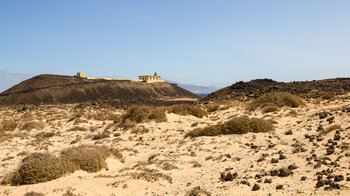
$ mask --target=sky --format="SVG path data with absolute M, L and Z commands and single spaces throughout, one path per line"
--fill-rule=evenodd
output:
M 313 80 L 338 77 L 349 77 L 350 69 L 350 1 L 346 0 L 196 0 L 63 0 L 57 1 L 43 0 L 0 0 L 0 92 L 23 80 L 39 74 L 73 75 L 77 72 L 85 72 L 86 76 L 136 78 L 140 75 L 147 75 L 156 72 L 164 79 L 186 84 L 224 86 L 237 82 L 260 78 L 269 78 L 279 81 Z

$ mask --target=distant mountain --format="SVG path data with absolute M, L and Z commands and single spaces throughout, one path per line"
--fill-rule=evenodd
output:
M 141 104 L 154 105 L 171 104 L 175 101 L 188 100 L 195 100 L 200 97 L 176 85 L 174 85 L 164 82 L 155 83 L 135 82 L 131 81 L 107 80 L 100 79 L 94 80 L 70 76 L 53 75 L 43 74 L 34 77 L 24 81 L 1 93 L 0 94 L 0 105 L 33 104 L 48 104 L 71 103 L 78 103 L 96 101 L 100 102 L 103 100 L 119 100 L 121 105 Z
M 170 83 L 175 83 L 180 87 L 189 91 L 191 91 L 191 92 L 201 96 L 201 95 L 205 95 L 218 90 L 220 89 L 220 87 L 212 86 L 201 86 L 188 84 L 184 84 L 178 83 L 171 81 L 166 81 Z

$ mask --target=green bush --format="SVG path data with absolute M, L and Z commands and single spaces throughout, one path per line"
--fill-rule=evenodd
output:
M 197 128 L 193 130 L 188 132 L 185 136 L 186 137 L 212 136 L 220 135 L 225 134 L 242 134 L 250 132 L 258 133 L 259 132 L 266 132 L 274 130 L 274 128 L 272 124 L 268 121 L 262 119 L 256 118 L 250 118 L 246 116 L 242 116 L 244 117 L 238 117 L 228 121 L 224 123 L 220 123 L 216 125 L 213 125 L 202 128 Z
M 250 109 L 254 110 L 258 108 L 262 108 L 267 107 L 273 105 L 276 107 L 281 107 L 285 106 L 292 107 L 298 107 L 304 105 L 305 105 L 304 100 L 300 97 L 287 92 L 271 92 L 265 94 L 258 98 L 253 101 L 250 106 Z
M 205 112 L 198 106 L 191 105 L 187 104 L 180 104 L 178 105 L 169 106 L 168 108 L 168 110 L 170 113 L 174 113 L 180 115 L 191 115 L 196 117 L 201 118 L 205 116 Z

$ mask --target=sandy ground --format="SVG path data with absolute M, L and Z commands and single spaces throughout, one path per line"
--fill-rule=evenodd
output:
M 0 185 L 0 195 L 23 195 L 28 192 L 33 191 L 47 195 L 181 195 L 185 195 L 193 188 L 199 186 L 214 195 L 350 195 L 350 165 L 350 112 L 343 108 L 350 108 L 350 99 L 338 99 L 334 101 L 324 101 L 319 104 L 308 103 L 306 107 L 296 108 L 286 108 L 274 113 L 248 112 L 243 105 L 239 104 L 214 112 L 203 118 L 167 114 L 168 122 L 158 123 L 152 121 L 138 124 L 148 129 L 148 133 L 132 133 L 132 129 L 117 128 L 112 121 L 81 118 L 79 120 L 71 119 L 78 111 L 75 105 L 66 105 L 46 107 L 42 109 L 21 112 L 8 108 L 1 108 L 0 115 L 2 120 L 7 119 L 18 119 L 22 125 L 26 121 L 35 121 L 42 122 L 46 127 L 37 129 L 12 131 L 10 135 L 2 136 L 0 147 L 0 177 L 2 178 L 17 168 L 24 157 L 33 152 L 50 152 L 58 155 L 64 148 L 86 144 L 113 146 L 121 150 L 125 162 L 112 158 L 107 158 L 108 168 L 96 173 L 90 173 L 79 171 L 52 181 L 31 185 L 12 186 L 8 185 Z M 267 133 L 251 133 L 240 135 L 225 135 L 210 137 L 184 138 L 186 132 L 195 128 L 226 121 L 233 117 L 247 115 L 251 117 L 258 117 L 275 121 L 276 131 Z M 316 189 L 317 173 L 330 168 L 335 176 L 341 175 L 345 178 L 338 182 L 340 189 L 325 190 L 326 185 Z M 316 136 L 321 133 L 316 130 L 321 124 L 325 129 L 336 124 L 341 126 L 340 140 L 334 141 L 335 130 L 317 140 Z M 292 173 L 286 176 L 271 175 L 271 171 L 286 168 L 291 165 L 296 166 Z M 230 173 L 237 173 L 237 177 L 231 181 L 225 181 L 220 178 L 221 173 Z M 329 139 L 333 140 L 336 151 L 330 155 L 326 155 L 327 144 Z M 94 140 L 93 135 L 109 130 L 107 138 Z M 37 134 L 43 132 L 54 133 L 52 137 L 40 138 Z M 68 131 L 75 126 L 85 127 L 86 131 Z M 319 112 L 328 112 L 328 116 L 321 120 L 319 116 Z M 326 120 L 333 116 L 335 120 L 331 124 Z M 255 191 L 252 190 L 255 184 L 259 185 L 260 189 Z M 91 113 L 101 112 L 97 109 L 90 108 Z M 277 159 L 277 163 L 271 163 L 272 158 Z M 289 130 L 293 131 L 291 135 L 285 134 Z M 111 111 L 117 114 L 124 111 Z M 281 189 L 277 189 L 277 185 L 282 185 Z

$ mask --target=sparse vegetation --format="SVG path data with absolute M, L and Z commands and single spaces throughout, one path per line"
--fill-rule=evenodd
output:
M 192 188 L 191 190 L 187 192 L 185 196 L 211 196 L 211 193 L 206 190 L 203 189 L 199 186 Z
M 23 159 L 21 165 L 13 177 L 12 183 L 17 184 L 33 184 L 48 181 L 59 178 L 69 170 L 72 171 L 72 168 L 65 167 L 65 171 L 61 159 L 49 153 L 33 153 Z
M 71 128 L 66 131 L 84 131 L 84 132 L 88 131 L 88 129 L 84 127 L 79 126 L 75 126 Z
M 205 116 L 205 112 L 198 106 L 187 104 L 178 104 L 180 105 L 176 105 L 170 106 L 168 108 L 168 112 L 170 113 L 174 113 L 180 115 L 191 115 L 196 117 L 201 118 Z
M 216 125 L 213 125 L 202 128 L 197 128 L 193 130 L 188 132 L 185 136 L 186 137 L 210 136 L 213 136 L 225 134 L 242 134 L 250 132 L 255 132 L 253 133 L 262 132 L 266 132 L 274 130 L 274 126 L 268 121 L 262 119 L 256 118 L 249 118 L 248 116 L 244 116 L 242 117 L 238 117 L 228 121 L 224 123 L 220 123 Z
M 134 105 L 128 109 L 122 117 L 122 125 L 127 128 L 134 127 L 135 127 L 136 123 L 140 123 L 145 121 L 146 120 L 154 120 L 157 122 L 166 122 L 167 120 L 166 114 L 164 108 L 158 107 L 142 106 Z
M 39 130 L 45 128 L 45 124 L 41 122 L 31 121 L 30 122 L 26 122 L 21 128 L 21 130 L 26 130 L 31 131 L 29 130 L 37 129 Z
M 297 107 L 305 105 L 304 100 L 300 97 L 287 92 L 269 92 L 271 93 L 267 93 L 256 99 L 250 104 L 250 109 L 253 110 L 260 108 L 262 108 L 264 112 L 269 111 L 273 111 L 273 110 L 277 111 L 278 108 L 281 107 L 285 106 L 290 107 Z
M 46 196 L 42 193 L 31 191 L 32 192 L 28 192 L 23 195 L 25 196 Z
M 2 123 L 1 124 L 0 128 L 0 132 L 5 131 L 11 131 L 15 130 L 18 126 L 18 123 L 14 120 L 13 119 L 9 120 L 4 119 Z
M 23 159 L 21 164 L 17 171 L 14 174 L 12 178 L 12 183 L 17 185 L 22 184 L 32 184 L 49 181 L 60 177 L 68 173 L 71 173 L 79 169 L 89 172 L 97 172 L 103 168 L 107 168 L 107 165 L 105 161 L 106 158 L 113 155 L 115 157 L 122 160 L 122 155 L 117 149 L 113 148 L 109 148 L 105 146 L 81 146 L 79 147 L 74 147 L 66 149 L 62 151 L 60 157 L 57 157 L 49 153 L 33 153 Z

